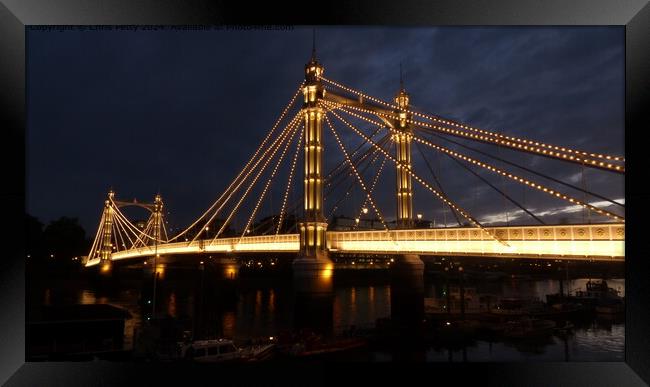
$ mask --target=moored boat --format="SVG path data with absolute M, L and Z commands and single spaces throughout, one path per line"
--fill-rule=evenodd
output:
M 573 295 L 569 293 L 566 295 L 559 293 L 546 295 L 547 303 L 549 304 L 568 303 L 578 303 L 587 306 L 595 307 L 595 306 L 622 302 L 623 298 L 616 289 L 609 287 L 605 280 L 599 281 L 593 281 L 589 280 L 586 284 L 584 290 L 577 290 Z
M 202 363 L 207 362 L 221 362 L 239 360 L 244 358 L 244 354 L 243 351 L 235 346 L 233 341 L 228 339 L 216 339 L 214 340 L 199 340 L 183 343 L 180 346 L 180 356 L 182 359 L 191 360 Z

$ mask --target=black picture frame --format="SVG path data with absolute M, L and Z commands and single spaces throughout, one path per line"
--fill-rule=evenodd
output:
M 622 386 L 650 384 L 650 309 L 649 260 L 643 256 L 649 249 L 643 242 L 644 231 L 643 222 L 648 213 L 644 200 L 650 199 L 650 189 L 645 187 L 643 176 L 647 162 L 643 154 L 643 132 L 648 126 L 648 112 L 650 105 L 650 7 L 647 0 L 627 1 L 587 0 L 573 1 L 487 1 L 451 0 L 427 3 L 416 1 L 364 1 L 353 3 L 319 3 L 283 7 L 276 3 L 182 1 L 164 0 L 129 1 L 107 0 L 93 4 L 68 0 L 3 1 L 0 5 L 0 104 L 3 136 L 0 155 L 3 174 L 0 207 L 4 216 L 3 239 L 4 254 L 0 258 L 0 380 L 10 386 L 27 385 L 113 385 L 187 383 L 216 384 L 230 378 L 239 384 L 317 384 L 358 381 L 367 384 L 379 381 L 387 382 L 388 372 L 399 383 L 437 383 L 444 377 L 456 384 L 472 382 L 488 385 L 553 386 L 557 385 Z M 627 234 L 626 239 L 626 318 L 625 363 L 548 363 L 404 364 L 359 365 L 355 364 L 280 364 L 256 366 L 254 370 L 244 367 L 140 364 L 100 362 L 78 363 L 25 363 L 25 281 L 24 242 L 25 174 L 26 86 L 25 81 L 26 25 L 50 25 L 181 24 L 291 24 L 298 25 L 347 24 L 360 25 L 624 25 L 626 30 L 626 112 L 625 141 L 628 177 L 625 184 Z

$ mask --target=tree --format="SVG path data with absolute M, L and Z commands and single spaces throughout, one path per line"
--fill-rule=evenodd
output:
M 43 239 L 46 255 L 54 254 L 54 257 L 69 260 L 73 257 L 87 254 L 90 247 L 85 237 L 85 230 L 79 224 L 77 218 L 62 217 L 57 220 L 51 222 L 45 229 L 43 235 Z

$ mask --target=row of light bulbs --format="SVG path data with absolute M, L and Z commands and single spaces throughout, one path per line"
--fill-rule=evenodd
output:
M 410 167 L 404 169 L 416 180 L 437 196 L 438 198 L 458 212 L 472 224 L 477 227 L 490 236 L 496 241 L 505 245 L 508 245 L 484 228 L 472 217 L 465 211 L 436 190 L 413 172 Z M 397 165 L 399 165 L 398 161 L 396 160 L 385 151 L 377 146 L 377 144 L 370 140 L 360 131 L 333 111 L 330 112 L 349 127 L 357 134 L 366 139 L 374 146 L 378 148 L 383 154 Z
M 253 161 L 257 159 L 257 156 L 282 120 L 293 105 L 296 99 L 301 92 L 305 82 L 303 81 L 298 87 L 296 91 L 290 100 L 290 101 L 283 110 L 280 116 L 256 150 L 253 155 L 220 197 L 192 224 L 174 237 L 169 240 L 172 241 L 180 237 L 189 231 L 205 217 L 220 201 L 238 180 L 247 169 Z
M 298 129 L 294 127 L 291 134 L 289 136 L 277 162 L 275 164 L 271 174 L 267 181 L 250 217 L 249 217 L 248 221 L 244 230 L 248 230 L 248 229 L 254 218 L 267 192 L 274 177 L 277 172 L 279 166 L 283 161 L 287 151 L 292 142 L 291 138 L 292 140 Z M 301 134 L 304 129 L 302 125 Z M 242 239 L 245 233 L 245 231 L 242 235 Z M 273 158 L 272 155 L 269 160 Z
M 623 173 L 625 171 L 624 167 L 614 165 L 610 163 L 599 162 L 595 160 L 585 159 L 570 155 L 558 152 L 549 151 L 545 149 L 537 148 L 526 145 L 512 143 L 508 141 L 496 139 L 456 130 L 409 119 L 406 119 L 407 122 L 420 126 L 429 128 L 449 134 L 461 136 L 492 143 L 505 145 L 517 149 L 521 149 L 535 153 L 549 155 L 558 158 L 587 164 L 604 169 Z M 346 105 L 346 107 L 387 118 L 396 119 L 400 117 L 393 115 L 352 106 Z M 374 121 L 373 121 L 377 125 L 382 125 Z
M 281 143 L 285 141 L 289 134 L 295 132 L 294 128 L 300 117 L 300 113 L 298 113 L 277 139 L 273 143 L 264 153 L 260 158 L 261 161 L 270 150 L 272 154 L 267 158 L 262 167 L 247 188 L 235 206 L 231 211 L 229 215 L 213 239 L 211 240 L 210 245 L 218 238 L 228 224 L 247 196 L 252 188 L 257 182 L 257 181 L 267 167 L 270 162 L 274 157 L 280 147 Z M 259 163 L 258 161 L 251 169 L 251 172 Z
M 257 158 L 253 166 L 248 170 L 243 178 L 239 182 L 235 188 L 229 193 L 227 198 L 225 199 L 206 223 L 206 225 L 210 224 L 219 213 L 234 194 L 248 178 L 250 175 L 270 151 L 276 147 L 295 124 L 301 116 L 299 111 L 290 122 L 281 132 L 279 136 L 273 141 L 269 147 L 265 149 L 261 156 Z M 190 243 L 195 241 L 199 237 L 203 230 L 203 228 L 192 240 Z M 218 236 L 222 232 L 223 228 L 222 228 L 217 235 Z M 228 191 L 227 191 L 221 196 L 223 197 Z
M 531 146 L 537 146 L 554 150 L 586 156 L 616 161 L 624 162 L 625 158 L 623 157 L 592 153 L 558 146 L 512 136 L 507 136 L 502 134 L 481 129 L 458 123 L 454 121 L 442 119 L 432 116 L 409 110 L 405 112 L 424 118 L 447 125 L 456 127 L 499 139 L 522 143 Z M 387 107 L 397 110 L 398 106 L 386 102 L 328 79 L 321 77 L 319 78 L 346 91 L 357 95 Z M 615 168 L 618 171 L 623 169 Z M 597 164 L 589 161 L 593 165 Z M 516 147 L 522 148 L 520 145 Z M 505 142 L 500 142 L 504 144 Z
M 624 219 L 612 213 L 598 208 L 566 195 L 560 193 L 551 189 L 509 173 L 482 162 L 450 150 L 439 146 L 417 137 L 414 137 L 415 140 L 429 146 L 458 158 L 468 161 L 487 169 L 519 182 L 575 204 L 579 205 L 618 221 L 624 221 Z M 381 125 L 380 123 L 358 114 L 356 114 L 342 107 L 342 110 L 356 117 L 377 125 Z M 349 106 L 346 107 L 374 114 L 372 111 Z M 390 131 L 394 131 L 394 129 L 389 128 Z
M 284 195 L 283 199 L 283 203 L 281 209 L 279 221 L 276 231 L 276 235 L 278 235 L 282 224 L 284 219 L 286 207 L 287 202 L 289 193 L 292 185 L 293 177 L 299 154 L 300 147 L 303 139 L 304 133 L 304 125 L 301 129 L 296 148 L 292 161 L 292 163 L 287 185 Z
M 327 115 L 325 115 L 326 121 L 334 136 L 346 159 L 357 178 L 367 197 L 376 214 L 387 232 L 389 231 L 388 227 L 385 222 L 382 215 L 377 208 L 374 201 L 363 180 L 359 174 L 356 168 L 350 159 L 348 154 L 343 145 L 338 134 L 332 125 Z
M 370 187 L 370 193 L 374 192 L 374 190 L 381 174 L 385 165 L 386 159 L 386 157 L 384 157 Z M 366 207 L 367 201 L 367 199 L 365 199 L 363 204 L 362 205 L 359 215 L 357 218 L 361 218 L 361 214 L 366 214 L 368 211 Z M 391 146 L 392 148 L 392 144 L 391 142 Z M 390 149 L 389 147 L 389 151 L 390 153 Z

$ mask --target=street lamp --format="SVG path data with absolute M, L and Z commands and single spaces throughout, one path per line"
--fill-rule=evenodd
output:
M 423 215 L 418 213 L 417 216 L 418 220 L 421 220 L 423 216 Z

